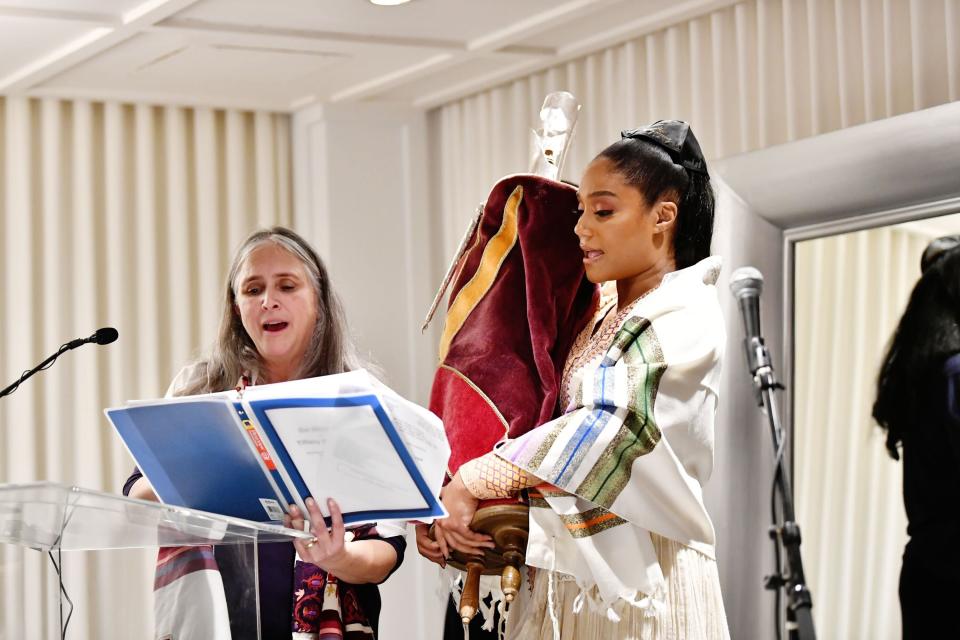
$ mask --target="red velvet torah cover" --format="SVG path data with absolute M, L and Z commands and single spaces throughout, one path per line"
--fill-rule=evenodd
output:
M 594 312 L 598 299 L 597 288 L 585 278 L 579 241 L 574 233 L 578 206 L 574 187 L 533 175 L 522 174 L 505 177 L 492 188 L 474 235 L 459 261 L 453 281 L 429 408 L 442 419 L 452 449 L 448 472 L 454 475 L 461 464 L 489 452 L 505 436 L 516 437 L 556 416 L 562 369 L 573 340 Z

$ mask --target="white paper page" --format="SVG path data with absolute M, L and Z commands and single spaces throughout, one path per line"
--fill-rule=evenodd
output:
M 344 512 L 391 509 L 421 509 L 428 507 L 370 406 L 351 407 L 314 407 L 269 409 L 266 413 L 323 513 L 329 516 L 324 499 L 334 497 Z
M 384 406 L 395 425 L 399 434 L 422 472 L 433 495 L 439 495 L 450 454 L 450 448 L 446 438 L 442 422 L 438 417 L 426 409 L 406 400 L 378 382 L 376 388 Z
M 382 383 L 364 369 L 345 373 L 315 378 L 297 380 L 275 385 L 264 385 L 248 388 L 246 398 L 253 400 L 299 396 L 306 397 L 333 397 L 338 396 L 376 394 L 389 415 L 433 495 L 438 495 L 443 483 L 450 454 L 450 450 L 441 420 L 428 410 L 407 400 Z

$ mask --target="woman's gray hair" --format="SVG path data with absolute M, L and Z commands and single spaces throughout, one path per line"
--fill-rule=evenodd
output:
M 237 280 L 244 264 L 254 250 L 267 243 L 272 243 L 288 251 L 303 264 L 311 282 L 317 300 L 317 320 L 311 340 L 295 379 L 339 373 L 362 367 L 354 345 L 347 331 L 345 317 L 340 303 L 330 284 L 325 266 L 319 256 L 304 238 L 288 228 L 277 226 L 253 232 L 242 244 L 234 256 L 226 281 L 224 302 L 218 338 L 209 358 L 199 364 L 196 374 L 177 395 L 189 395 L 222 391 L 232 388 L 244 374 L 263 375 L 263 362 L 252 340 L 244 328 L 236 304 Z

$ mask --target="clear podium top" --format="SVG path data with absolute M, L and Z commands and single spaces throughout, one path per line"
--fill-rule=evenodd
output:
M 311 534 L 282 527 L 177 507 L 49 482 L 0 485 L 0 542 L 16 544 L 43 551 L 52 549 L 83 550 L 138 548 L 157 546 L 183 546 L 278 542 L 287 542 L 299 537 L 309 539 Z

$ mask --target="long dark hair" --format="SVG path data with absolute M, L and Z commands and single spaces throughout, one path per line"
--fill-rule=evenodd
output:
M 713 230 L 715 201 L 708 175 L 688 170 L 674 162 L 669 153 L 661 147 L 645 139 L 635 138 L 625 138 L 610 145 L 597 156 L 610 160 L 626 181 L 640 191 L 649 206 L 662 199 L 674 201 L 679 206 L 673 240 L 674 256 L 677 269 L 688 267 L 709 256 Z
M 886 446 L 891 457 L 899 459 L 898 448 L 904 437 L 918 422 L 935 419 L 942 409 L 925 403 L 923 394 L 932 376 L 940 375 L 945 360 L 960 350 L 960 249 L 953 248 L 944 252 L 927 267 L 912 291 L 908 304 L 893 335 L 878 375 L 876 400 L 873 406 L 872 415 L 879 425 L 887 431 Z
M 262 361 L 252 340 L 244 328 L 236 307 L 237 278 L 246 260 L 255 249 L 270 242 L 289 252 L 303 263 L 316 296 L 318 315 L 311 341 L 295 379 L 345 372 L 362 366 L 346 327 L 345 317 L 339 300 L 332 288 L 324 263 L 305 239 L 288 228 L 277 226 L 255 232 L 247 238 L 236 252 L 226 279 L 219 335 L 209 358 L 199 363 L 198 371 L 177 395 L 188 395 L 221 391 L 234 387 L 242 374 L 262 374 Z

